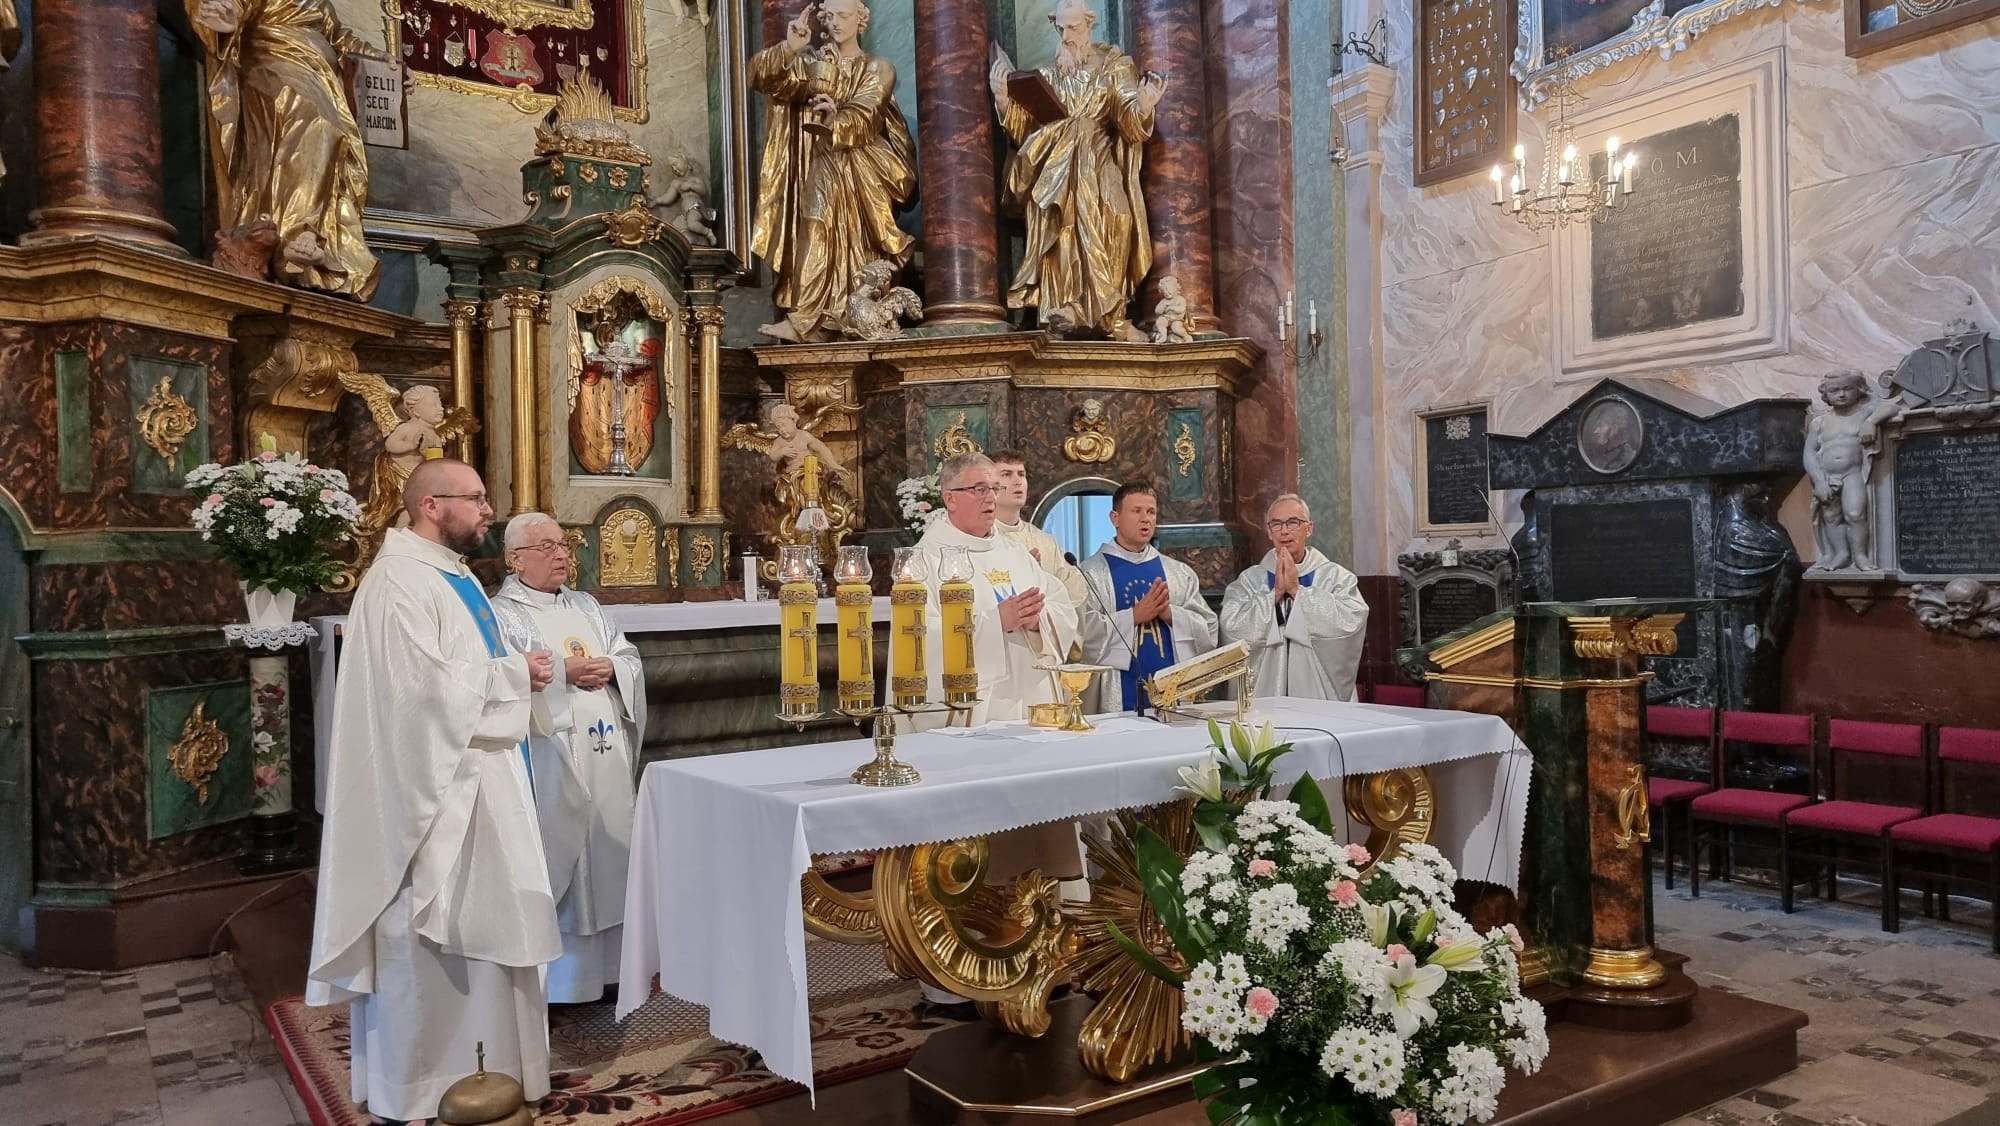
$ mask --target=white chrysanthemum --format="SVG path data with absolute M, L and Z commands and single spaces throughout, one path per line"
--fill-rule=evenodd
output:
M 1442 1077 L 1431 1100 L 1432 1107 L 1449 1123 L 1462 1123 L 1468 1121 L 1487 1122 L 1497 1113 L 1497 1098 L 1505 1081 L 1504 1073 L 1494 1053 L 1488 1049 L 1460 1044 L 1448 1048 L 1447 1060 L 1452 1073 Z
M 1275 954 L 1286 950 L 1292 936 L 1310 926 L 1310 913 L 1299 903 L 1297 889 L 1288 883 L 1258 889 L 1249 898 L 1248 932 L 1251 941 L 1259 943 Z
M 1384 951 L 1364 939 L 1352 938 L 1335 943 L 1322 959 L 1322 968 L 1337 971 L 1362 1000 L 1372 1003 L 1386 996 L 1388 989 L 1380 971 L 1384 961 Z
M 1385 1098 L 1394 1094 L 1402 1085 L 1406 1061 L 1403 1042 L 1391 1034 L 1351 1025 L 1340 1028 L 1325 1044 L 1319 1061 L 1321 1069 L 1330 1076 L 1344 1079 L 1360 1093 L 1368 1097 Z
M 1521 1036 L 1506 1042 L 1512 1065 L 1526 1074 L 1535 1074 L 1549 1051 L 1549 1042 L 1546 1030 L 1546 1015 L 1539 1003 L 1528 999 L 1501 1002 L 1501 1014 L 1507 1025 L 1520 1030 Z

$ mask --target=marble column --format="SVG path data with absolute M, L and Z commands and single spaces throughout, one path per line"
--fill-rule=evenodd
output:
M 174 243 L 175 229 L 164 219 L 157 21 L 154 0 L 46 0 L 33 6 L 33 23 L 38 159 L 44 204 L 30 216 L 34 229 L 23 235 L 23 244 L 95 235 L 110 237 L 177 254 L 183 253 Z
M 1379 438 L 1387 421 L 1384 409 L 1382 275 L 1383 212 L 1381 207 L 1383 158 L 1380 135 L 1396 85 L 1394 71 L 1382 65 L 1359 62 L 1333 79 L 1330 93 L 1347 155 L 1342 165 L 1345 303 L 1338 328 L 1348 385 L 1347 424 L 1349 479 L 1363 483 L 1389 481 L 1387 446 Z M 1383 489 L 1364 486 L 1350 490 L 1353 559 L 1348 566 L 1362 575 L 1394 573 L 1393 550 L 1387 539 Z
M 1144 321 L 1158 302 L 1158 279 L 1172 274 L 1179 282 L 1199 331 L 1216 329 L 1208 126 L 1209 122 L 1201 0 L 1138 0 L 1132 13 L 1135 57 L 1140 67 L 1165 74 L 1170 82 L 1156 109 L 1154 137 L 1146 145 L 1142 177 L 1154 262 L 1136 313 Z
M 999 296 L 996 182 L 993 142 L 994 118 L 987 79 L 989 40 L 984 0 L 923 0 L 915 5 L 920 182 L 923 186 L 924 325 L 995 325 L 1006 320 Z

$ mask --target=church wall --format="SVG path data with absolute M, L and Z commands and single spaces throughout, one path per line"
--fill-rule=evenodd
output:
M 2000 654 L 1991 640 L 1978 641 L 1923 629 L 1903 599 L 1889 598 L 1860 615 L 1838 600 L 1810 590 L 1800 599 L 1799 614 L 1785 664 L 1781 701 L 1785 709 L 1829 716 L 2000 728 L 2000 693 L 1992 689 L 1991 671 L 2000 665 Z

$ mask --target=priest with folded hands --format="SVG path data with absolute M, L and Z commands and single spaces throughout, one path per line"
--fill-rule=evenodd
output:
M 1356 577 L 1310 544 L 1313 526 L 1307 504 L 1294 493 L 1279 496 L 1267 509 L 1266 528 L 1274 546 L 1260 563 L 1246 570 L 1226 589 L 1220 621 L 1223 642 L 1247 642 L 1256 695 L 1353 701 L 1369 608 L 1360 594 Z
M 1111 666 L 1118 675 L 1104 674 L 1106 699 L 1120 699 L 1123 710 L 1136 711 L 1146 704 L 1144 683 L 1153 673 L 1214 649 L 1217 641 L 1217 616 L 1202 597 L 1198 575 L 1185 564 L 1161 554 L 1151 543 L 1158 524 L 1158 494 L 1150 482 L 1127 482 L 1114 491 L 1110 516 L 1115 538 L 1082 563 L 1082 572 L 1092 594 L 1081 609 L 1084 656 L 1089 662 Z

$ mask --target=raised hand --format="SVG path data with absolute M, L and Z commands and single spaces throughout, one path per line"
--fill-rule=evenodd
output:
M 1162 98 L 1167 88 L 1168 80 L 1166 76 L 1157 72 L 1149 71 L 1142 76 L 1138 85 L 1137 100 L 1141 112 L 1151 112 Z
M 786 27 L 786 46 L 788 51 L 795 54 L 808 48 L 811 44 L 813 32 L 813 16 L 817 5 L 809 4 Z
M 1004 53 L 997 53 L 989 69 L 989 84 L 993 98 L 999 110 L 1003 113 L 1012 102 L 1007 90 L 1007 79 L 1012 70 L 1011 62 Z

